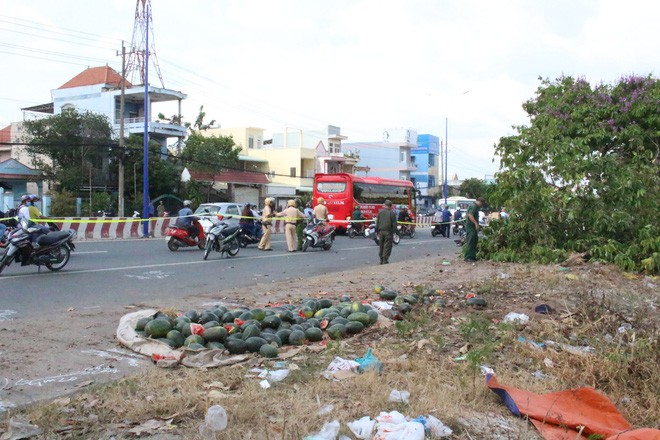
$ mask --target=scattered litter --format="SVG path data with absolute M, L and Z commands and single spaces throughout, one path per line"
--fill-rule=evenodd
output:
M 453 358 L 453 361 L 465 361 L 467 357 L 466 355 L 463 355 Z
M 326 404 L 319 409 L 318 414 L 321 415 L 325 415 L 331 413 L 334 408 L 334 405 L 330 404 Z
M 339 357 L 335 357 L 335 359 L 331 362 L 323 373 L 323 377 L 330 380 L 340 380 L 355 376 L 357 375 L 357 371 L 360 365 L 357 361 L 350 360 Z
M 410 392 L 405 390 L 397 390 L 395 389 L 391 391 L 391 392 L 388 399 L 389 402 L 395 402 L 408 404 L 409 402 Z
M 366 371 L 374 371 L 382 373 L 383 369 L 383 365 L 373 354 L 371 348 L 368 348 L 367 352 L 364 357 L 354 360 L 359 364 L 358 372 L 362 373 Z
M 426 427 L 434 437 L 438 438 L 447 437 L 453 435 L 452 429 L 445 425 L 440 420 L 435 417 L 431 415 L 426 415 Z
M 394 307 L 393 306 L 392 304 L 384 301 L 373 301 L 371 304 L 373 307 L 379 310 L 390 310 Z
M 216 434 L 226 429 L 228 417 L 225 409 L 221 406 L 216 404 L 208 408 L 204 423 L 199 426 L 199 432 L 202 437 L 209 438 L 215 438 Z
M 269 384 L 268 380 L 261 380 L 259 384 L 263 389 L 267 389 L 271 387 L 270 382 Z
M 480 367 L 481 374 L 484 375 L 495 374 L 494 370 L 490 367 L 483 365 Z
M 376 422 L 381 423 L 398 424 L 406 422 L 406 416 L 395 410 L 390 412 L 381 412 L 376 418 Z
M 534 372 L 533 371 L 532 376 L 535 378 L 540 380 L 544 380 L 548 378 L 548 376 L 542 372 L 538 370 Z
M 367 439 L 371 438 L 371 433 L 373 432 L 376 421 L 367 416 L 366 416 L 352 422 L 348 422 L 347 425 L 350 430 L 355 436 L 358 439 Z
M 543 342 L 538 343 L 532 340 L 528 340 L 522 336 L 518 336 L 517 340 L 522 343 L 524 343 L 535 349 L 541 349 L 545 347 L 546 345 L 551 345 L 546 343 L 551 342 L 553 341 L 546 341 L 545 345 Z
M 571 270 L 570 268 L 566 267 L 559 267 L 559 271 L 563 272 L 567 272 Z
M 469 299 L 474 298 L 477 296 L 472 292 L 468 292 L 470 293 L 466 294 L 465 298 L 466 300 Z
M 289 369 L 282 369 L 278 370 L 262 370 L 258 376 L 259 378 L 268 380 L 272 382 L 279 382 L 285 379 L 289 375 L 290 371 Z
M 568 344 L 560 343 L 550 340 L 549 340 L 544 343 L 548 346 L 556 346 L 572 354 L 584 356 L 595 352 L 595 348 L 588 346 L 572 346 Z
M 339 421 L 335 420 L 334 421 L 325 423 L 322 428 L 319 432 L 310 436 L 304 437 L 304 440 L 335 440 L 339 434 L 340 426 Z
M 172 423 L 172 419 L 164 420 L 151 419 L 129 430 L 128 432 L 133 435 L 137 437 L 144 436 L 150 436 L 160 431 L 164 431 L 173 427 Z
M 546 304 L 540 304 L 535 307 L 535 313 L 544 314 L 550 314 L 554 311 L 550 305 Z
M 448 266 L 452 264 L 451 263 L 449 260 L 445 259 L 444 258 L 441 264 L 444 266 Z
M 418 422 L 405 422 L 397 424 L 379 422 L 376 426 L 376 433 L 373 439 L 376 440 L 423 440 L 425 436 L 425 432 L 424 425 Z
M 624 323 L 617 330 L 619 334 L 622 334 L 627 332 L 628 331 L 632 330 L 632 325 L 628 323 Z
M 519 324 L 523 325 L 528 323 L 529 321 L 529 316 L 525 314 L 513 312 L 510 312 L 504 317 L 502 322 L 506 323 L 515 324 Z
M 507 279 L 511 276 L 507 273 L 499 273 L 499 279 Z
M 579 277 L 576 275 L 572 273 L 568 274 L 566 274 L 565 277 L 567 280 L 574 281 L 579 280 Z
M 554 367 L 554 363 L 551 359 L 546 357 L 543 361 L 544 365 L 549 368 L 553 368 Z

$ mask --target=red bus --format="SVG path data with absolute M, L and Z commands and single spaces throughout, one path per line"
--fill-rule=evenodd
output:
M 337 174 L 316 174 L 314 180 L 313 204 L 316 205 L 317 198 L 322 196 L 328 209 L 330 223 L 339 229 L 344 230 L 352 216 L 355 206 L 359 204 L 362 215 L 367 219 L 374 218 L 382 207 L 384 202 L 389 199 L 395 205 L 406 205 L 414 214 L 415 191 L 412 181 L 372 177 L 361 177 L 351 174 L 339 173 Z

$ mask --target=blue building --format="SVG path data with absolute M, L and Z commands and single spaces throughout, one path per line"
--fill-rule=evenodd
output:
M 415 186 L 420 192 L 417 201 L 418 209 L 433 209 L 435 197 L 439 190 L 440 148 L 440 144 L 439 137 L 429 134 L 421 134 L 417 136 L 417 146 L 411 150 L 411 161 L 415 164 L 417 169 L 411 172 L 410 176 Z

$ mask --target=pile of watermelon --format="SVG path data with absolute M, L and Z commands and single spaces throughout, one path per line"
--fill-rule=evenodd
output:
M 334 305 L 331 300 L 308 298 L 298 305 L 288 304 L 276 307 L 250 309 L 245 307 L 232 309 L 222 306 L 215 306 L 200 313 L 193 309 L 175 318 L 161 311 L 153 316 L 138 320 L 135 329 L 139 336 L 150 338 L 167 344 L 175 349 L 186 347 L 191 350 L 214 349 L 226 350 L 231 354 L 241 354 L 251 352 L 270 358 L 278 356 L 280 347 L 286 345 L 299 346 L 309 342 L 318 342 L 324 338 L 324 332 L 331 339 L 338 340 L 360 332 L 377 321 L 379 315 L 371 306 L 358 302 L 342 301 Z

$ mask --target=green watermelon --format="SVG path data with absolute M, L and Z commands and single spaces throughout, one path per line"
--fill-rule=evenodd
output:
M 269 343 L 264 339 L 260 337 L 256 336 L 255 337 L 251 337 L 246 339 L 245 341 L 248 351 L 253 352 L 258 352 L 261 346 Z
M 184 346 L 189 346 L 194 343 L 198 344 L 203 345 L 206 343 L 203 337 L 202 337 L 198 335 L 191 335 L 186 338 L 184 342 Z
M 144 330 L 147 335 L 155 339 L 160 338 L 165 338 L 168 332 L 174 328 L 168 319 L 158 318 L 150 321 L 146 324 Z
M 216 326 L 205 329 L 204 333 L 204 337 L 207 341 L 212 342 L 221 342 L 227 337 L 228 333 L 224 327 L 220 326 Z
M 266 358 L 275 358 L 277 357 L 279 353 L 277 348 L 269 344 L 265 344 L 260 347 L 259 352 L 260 355 Z
M 185 337 L 177 330 L 172 330 L 167 333 L 166 338 L 172 341 L 174 348 L 178 348 L 184 345 L 185 341 Z
M 305 338 L 312 342 L 316 342 L 321 341 L 323 336 L 323 331 L 319 328 L 315 327 L 311 327 L 305 331 Z
M 293 330 L 289 335 L 288 340 L 290 345 L 294 345 L 299 346 L 304 344 L 305 338 L 305 332 L 304 332 L 300 330 Z
M 244 354 L 247 350 L 247 346 L 245 341 L 238 339 L 227 339 L 224 345 L 230 354 Z

